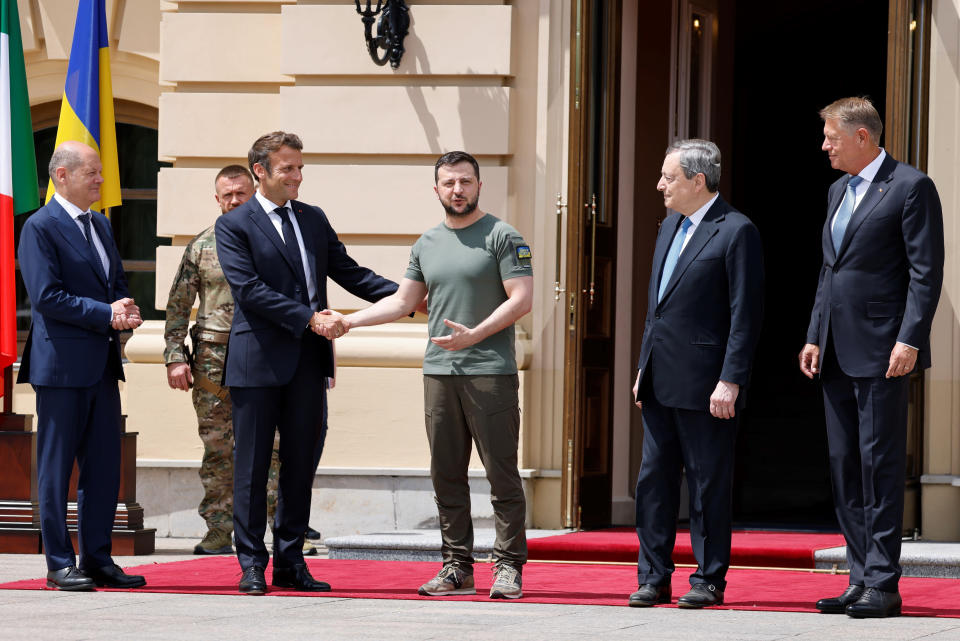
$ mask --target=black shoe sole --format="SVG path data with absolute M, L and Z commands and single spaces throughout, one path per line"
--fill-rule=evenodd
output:
M 86 591 L 95 591 L 95 584 L 85 584 L 73 586 L 62 586 L 48 580 L 45 585 L 45 589 L 50 590 L 77 592 Z
M 243 595 L 260 596 L 264 595 L 268 591 L 265 589 L 248 589 L 250 590 L 239 589 L 239 593 Z
M 710 607 L 723 605 L 723 600 L 712 603 L 693 603 L 678 601 L 677 606 L 684 609 L 701 609 L 705 607 Z
M 133 589 L 143 587 L 146 585 L 146 581 L 145 580 L 135 583 L 122 585 L 103 583 L 99 582 L 95 582 L 96 587 L 100 588 L 117 589 Z
M 330 587 L 324 587 L 310 588 L 289 584 L 273 582 L 272 586 L 277 588 L 288 589 L 303 592 L 329 592 L 333 589 Z
M 656 605 L 667 604 L 671 603 L 671 598 L 661 598 L 654 601 L 649 601 L 629 600 L 628 603 L 629 607 L 652 607 Z
M 208 550 L 198 545 L 194 548 L 193 553 L 195 555 L 216 555 L 233 554 L 234 552 L 232 546 L 225 546 L 221 548 L 214 550 Z
M 859 613 L 845 612 L 849 617 L 858 619 L 865 618 L 884 618 L 897 617 L 901 616 L 901 608 L 887 613 Z

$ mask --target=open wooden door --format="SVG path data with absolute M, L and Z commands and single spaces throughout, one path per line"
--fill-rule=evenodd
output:
M 620 0 L 572 0 L 571 122 L 568 209 L 567 331 L 565 369 L 563 503 L 564 522 L 567 527 L 595 527 L 611 523 L 611 470 L 615 268 L 616 262 L 616 199 L 617 119 L 620 39 Z
M 908 163 L 925 172 L 927 168 L 929 69 L 929 57 L 932 4 L 931 0 L 889 0 L 887 75 L 884 144 L 885 150 L 898 160 Z M 905 535 L 914 534 L 921 525 L 920 479 L 923 468 L 923 435 L 924 373 L 913 373 L 910 381 L 907 432 L 907 464 L 903 529 Z

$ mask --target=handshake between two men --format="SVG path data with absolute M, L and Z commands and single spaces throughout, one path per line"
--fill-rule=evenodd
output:
M 309 322 L 310 329 L 319 335 L 331 340 L 341 337 L 347 333 L 354 325 L 350 318 L 334 310 L 326 309 L 314 313 Z M 484 336 L 474 336 L 474 331 L 466 326 L 444 318 L 444 324 L 452 330 L 452 334 L 436 337 L 431 337 L 431 342 L 440 347 L 449 351 L 456 351 L 474 344 Z M 416 311 L 426 314 L 426 298 L 417 306 Z

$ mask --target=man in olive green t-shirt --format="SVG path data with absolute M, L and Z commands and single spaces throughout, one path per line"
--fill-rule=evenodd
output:
M 467 471 L 472 446 L 475 442 L 490 483 L 496 530 L 494 580 L 490 598 L 519 598 L 522 594 L 521 570 L 528 557 L 525 534 L 525 499 L 518 469 L 519 407 L 513 324 L 532 309 L 533 285 L 530 247 L 513 227 L 477 207 L 481 185 L 477 161 L 469 154 L 460 151 L 446 153 L 435 163 L 435 191 L 446 212 L 445 221 L 422 235 L 411 249 L 409 266 L 397 292 L 366 309 L 348 315 L 326 328 L 329 333 L 393 321 L 414 311 L 428 294 L 428 343 L 424 360 L 425 424 L 431 451 L 431 473 L 441 525 L 443 569 L 419 589 L 419 594 L 433 596 L 475 594 L 473 571 L 473 532 Z

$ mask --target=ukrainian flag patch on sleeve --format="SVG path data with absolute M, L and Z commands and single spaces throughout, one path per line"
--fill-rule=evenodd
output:
M 532 253 L 530 247 L 527 245 L 517 245 L 515 248 L 518 260 L 530 260 L 532 257 Z

